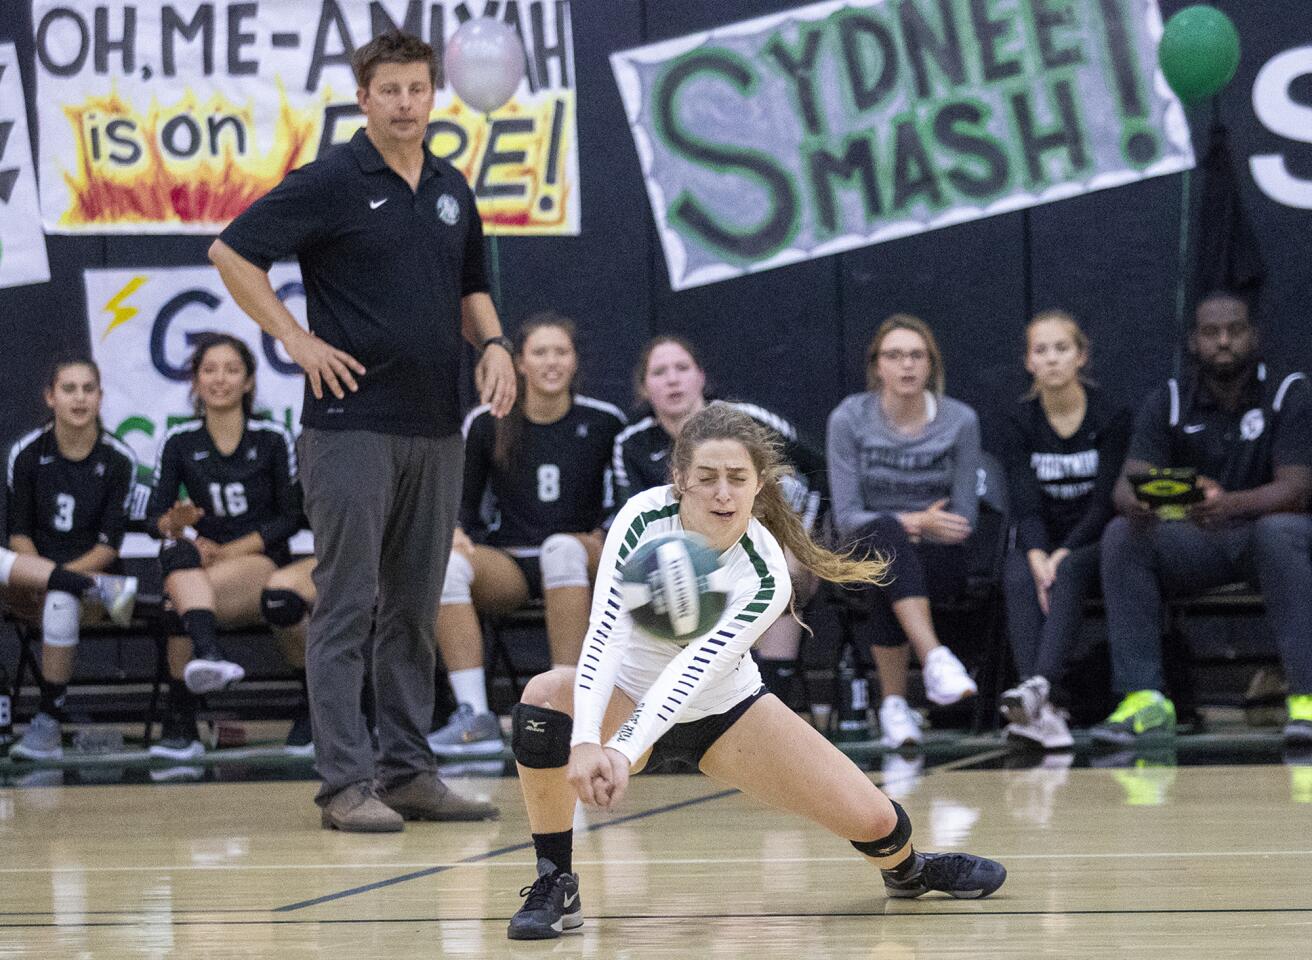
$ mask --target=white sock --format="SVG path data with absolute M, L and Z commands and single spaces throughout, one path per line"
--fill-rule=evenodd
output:
M 457 703 L 468 704 L 477 715 L 488 711 L 488 703 L 486 690 L 485 671 L 482 666 L 460 670 L 450 671 L 448 675 Z

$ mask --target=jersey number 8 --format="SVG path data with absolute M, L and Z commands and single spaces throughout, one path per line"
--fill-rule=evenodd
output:
M 539 466 L 537 473 L 538 481 L 538 495 L 540 502 L 548 503 L 557 501 L 560 496 L 560 468 L 554 464 L 544 464 Z

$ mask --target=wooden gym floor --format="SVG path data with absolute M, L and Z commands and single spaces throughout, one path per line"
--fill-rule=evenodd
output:
M 1192 958 L 1312 957 L 1312 758 L 1284 758 L 1269 737 L 1239 765 L 1176 766 L 1174 757 L 1125 757 L 1113 768 L 1088 767 L 1084 755 L 1016 760 L 995 742 L 979 741 L 921 762 L 874 756 L 872 775 L 907 807 L 923 849 L 965 849 L 1003 860 L 1009 882 L 989 900 L 967 903 L 932 895 L 916 902 L 885 900 L 876 874 L 844 843 L 805 822 L 764 809 L 698 775 L 638 777 L 622 812 L 579 815 L 575 857 L 587 923 L 560 941 L 513 944 L 504 929 L 534 871 L 526 824 L 514 777 L 452 778 L 457 788 L 501 804 L 500 822 L 469 825 L 416 824 L 393 836 L 348 835 L 320 830 L 307 780 L 165 784 L 62 785 L 124 778 L 90 771 L 5 772 L 11 787 L 0 787 L 0 957 L 335 957 L 404 959 L 410 957 L 765 958 Z

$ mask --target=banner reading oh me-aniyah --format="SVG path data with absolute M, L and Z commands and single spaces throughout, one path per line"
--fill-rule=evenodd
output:
M 134 0 L 36 0 L 33 12 L 39 119 L 41 206 L 46 230 L 63 233 L 214 233 L 294 169 L 350 136 L 363 124 L 349 63 L 351 51 L 377 34 L 397 26 L 426 39 L 439 53 L 439 90 L 429 129 L 431 150 L 459 168 L 474 188 L 487 232 L 524 235 L 578 234 L 580 222 L 574 68 L 568 0 L 242 0 L 138 2 Z M 488 120 L 457 99 L 441 69 L 441 50 L 461 23 L 485 10 L 517 28 L 527 50 L 527 77 L 511 101 Z
M 612 64 L 625 104 L 674 288 L 682 289 L 1189 168 L 1194 159 L 1184 113 L 1157 70 L 1156 48 L 1163 26 L 1154 0 L 849 0 L 819 4 L 613 55 Z

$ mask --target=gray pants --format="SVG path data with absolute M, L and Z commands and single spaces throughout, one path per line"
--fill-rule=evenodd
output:
M 1302 514 L 1272 514 L 1253 521 L 1208 531 L 1188 521 L 1161 522 L 1139 527 L 1120 516 L 1112 521 L 1103 533 L 1101 570 L 1115 690 L 1123 694 L 1139 690 L 1164 690 L 1161 641 L 1162 597 L 1189 596 L 1226 583 L 1245 581 L 1260 588 L 1265 603 L 1267 622 L 1275 638 L 1292 694 L 1312 693 L 1312 517 Z
M 306 665 L 317 768 L 324 781 L 316 799 L 322 805 L 352 783 L 375 781 L 388 788 L 437 769 L 426 739 L 433 720 L 435 661 L 434 619 L 457 515 L 463 470 L 463 438 L 458 434 L 438 439 L 387 435 L 373 432 L 304 430 L 298 444 L 305 509 L 315 538 L 317 596 L 309 624 Z M 377 761 L 360 704 L 368 653 L 371 661 L 379 740 Z

